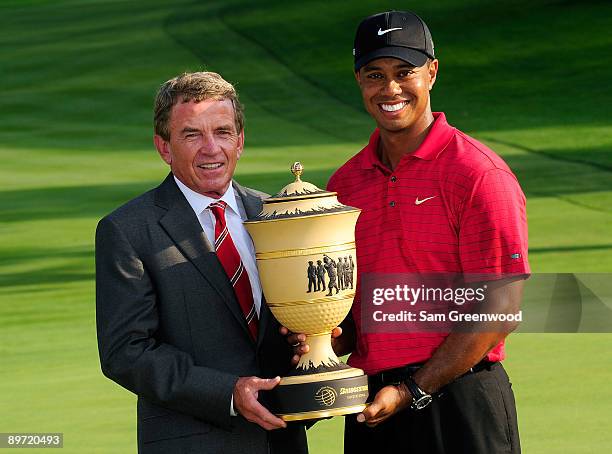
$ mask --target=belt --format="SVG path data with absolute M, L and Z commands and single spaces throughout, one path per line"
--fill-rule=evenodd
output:
M 377 374 L 368 376 L 368 382 L 370 386 L 377 386 L 398 385 L 418 371 L 422 367 L 424 363 L 420 363 L 418 364 L 413 364 L 400 367 L 383 371 Z M 480 372 L 484 370 L 490 370 L 499 363 L 495 362 L 491 362 L 483 360 L 471 368 L 464 374 L 459 377 Z

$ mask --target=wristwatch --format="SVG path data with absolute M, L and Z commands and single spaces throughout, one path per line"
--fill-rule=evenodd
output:
M 404 382 L 408 388 L 413 398 L 413 399 L 409 407 L 413 410 L 421 410 L 428 406 L 433 400 L 432 396 L 424 391 L 409 377 Z

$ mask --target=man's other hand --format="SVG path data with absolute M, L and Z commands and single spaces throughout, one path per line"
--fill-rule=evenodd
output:
M 293 352 L 294 354 L 291 360 L 291 365 L 296 365 L 299 361 L 301 356 L 309 351 L 309 345 L 305 343 L 306 341 L 306 335 L 303 333 L 295 333 L 291 332 L 288 328 L 281 326 L 279 330 L 282 336 L 286 336 L 287 341 L 293 348 Z M 342 332 L 342 328 L 337 327 L 332 330 L 331 336 L 332 338 L 332 347 L 334 343 L 334 340 L 341 336 Z
M 394 414 L 408 407 L 412 399 L 412 397 L 405 384 L 403 383 L 397 386 L 392 385 L 384 387 L 377 393 L 373 402 L 362 412 L 357 415 L 357 421 L 361 423 L 365 423 L 370 427 L 376 426 L 387 419 Z
M 259 390 L 270 390 L 277 386 L 280 381 L 280 377 L 276 377 L 272 379 L 264 379 L 257 377 L 240 377 L 236 383 L 233 393 L 233 403 L 235 411 L 249 421 L 257 424 L 267 430 L 272 430 L 280 428 L 286 428 L 286 423 L 281 419 L 275 416 L 259 403 L 258 398 L 258 394 Z

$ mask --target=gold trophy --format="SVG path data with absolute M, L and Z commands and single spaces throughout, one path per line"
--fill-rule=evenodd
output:
M 354 232 L 360 210 L 339 203 L 335 192 L 328 192 L 301 180 L 303 166 L 298 161 L 290 168 L 296 179 L 274 196 L 265 200 L 262 213 L 244 223 L 254 242 L 258 268 L 267 305 L 279 322 L 293 332 L 306 334 L 306 342 L 310 347 L 309 352 L 303 355 L 295 368 L 273 390 L 263 393 L 262 399 L 270 410 L 286 421 L 302 420 L 357 413 L 363 410 L 368 396 L 367 377 L 361 369 L 350 367 L 339 360 L 331 347 L 331 332 L 346 316 L 350 310 L 355 293 L 357 275 Z

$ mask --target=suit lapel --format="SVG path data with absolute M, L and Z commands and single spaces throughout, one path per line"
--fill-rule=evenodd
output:
M 252 218 L 256 216 L 261 213 L 263 204 L 261 197 L 258 193 L 251 190 L 248 190 L 240 185 L 236 182 L 232 180 L 233 187 L 235 192 L 241 199 L 246 212 L 247 218 Z
M 191 207 L 176 184 L 171 173 L 158 188 L 156 195 L 156 204 L 168 211 L 162 216 L 159 222 L 181 251 L 193 264 L 203 276 L 219 294 L 224 302 L 242 327 L 246 334 L 250 337 L 245 319 L 230 283 L 213 249 L 205 235 L 197 218 Z
M 262 297 L 262 301 L 260 310 L 259 329 L 258 333 L 257 346 L 260 346 L 263 341 L 267 327 L 269 323 L 270 317 L 272 317 L 270 310 L 267 305 L 264 297 Z
M 241 199 L 248 219 L 253 218 L 262 212 L 262 199 L 257 193 L 247 190 L 236 182 L 233 180 L 233 186 L 236 193 Z M 259 324 L 257 345 L 259 346 L 263 340 L 271 314 L 269 309 L 266 304 L 264 295 L 262 295 L 260 312 L 259 315 Z

